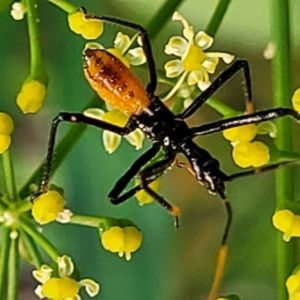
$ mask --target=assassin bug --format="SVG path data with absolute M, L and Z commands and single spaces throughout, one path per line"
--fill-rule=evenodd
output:
M 140 25 L 111 17 L 87 15 L 87 18 L 92 18 L 116 24 L 136 30 L 142 41 L 142 46 L 147 62 L 149 74 L 149 83 L 144 87 L 136 76 L 116 57 L 105 50 L 87 48 L 83 54 L 83 66 L 85 76 L 91 86 L 105 102 L 127 114 L 130 118 L 124 128 L 78 113 L 61 112 L 53 120 L 48 145 L 48 149 L 40 191 L 34 198 L 48 190 L 52 159 L 58 126 L 61 122 L 82 123 L 105 129 L 120 135 L 128 134 L 139 127 L 153 143 L 152 147 L 133 163 L 117 182 L 108 196 L 113 204 L 119 204 L 127 200 L 142 188 L 149 194 L 174 217 L 175 226 L 178 226 L 180 211 L 177 207 L 172 205 L 161 196 L 150 188 L 149 184 L 162 175 L 173 163 L 179 167 L 186 167 L 195 177 L 197 181 L 206 187 L 209 193 L 219 195 L 224 204 L 227 215 L 227 219 L 221 243 L 215 276 L 209 298 L 213 300 L 217 298 L 218 290 L 223 271 L 227 250 L 226 242 L 228 235 L 232 218 L 232 210 L 225 192 L 225 183 L 234 179 L 256 173 L 258 170 L 250 170 L 230 175 L 225 174 L 220 168 L 220 163 L 205 150 L 197 145 L 193 140 L 197 136 L 210 134 L 234 127 L 275 119 L 280 117 L 289 116 L 300 123 L 300 115 L 292 109 L 286 108 L 277 108 L 253 113 L 252 91 L 249 66 L 247 60 L 237 60 L 229 67 L 200 95 L 193 102 L 188 108 L 178 115 L 174 115 L 155 94 L 157 85 L 156 71 L 150 41 L 146 30 Z M 246 106 L 248 114 L 190 128 L 184 121 L 197 111 L 210 97 L 215 92 L 239 70 L 243 72 L 246 89 Z M 142 167 L 163 149 L 164 157 L 153 164 L 144 168 Z M 123 192 L 130 181 L 136 175 L 140 183 L 127 192 Z M 289 162 L 262 167 L 258 171 L 265 171 L 274 169 Z M 181 163 L 176 160 L 177 153 L 182 153 L 188 160 L 188 164 Z

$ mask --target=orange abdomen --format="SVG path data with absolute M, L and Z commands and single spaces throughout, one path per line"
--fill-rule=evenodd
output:
M 120 110 L 129 115 L 138 115 L 142 113 L 144 109 L 150 105 L 150 100 L 143 86 L 138 78 L 133 74 L 131 70 L 127 67 L 117 58 L 107 51 L 99 49 L 86 49 L 83 55 L 84 63 L 84 70 L 85 76 L 94 90 L 96 91 L 101 98 L 111 106 Z

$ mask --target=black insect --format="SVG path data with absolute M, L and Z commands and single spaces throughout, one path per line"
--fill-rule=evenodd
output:
M 218 194 L 223 201 L 227 214 L 227 221 L 222 239 L 215 278 L 209 299 L 216 299 L 220 282 L 222 275 L 226 249 L 226 242 L 232 217 L 232 211 L 225 192 L 225 183 L 236 178 L 254 174 L 256 170 L 251 170 L 229 175 L 220 170 L 220 163 L 209 152 L 197 145 L 194 141 L 195 137 L 209 134 L 235 127 L 274 119 L 288 115 L 300 123 L 300 116 L 294 110 L 287 108 L 276 108 L 235 117 L 195 127 L 189 128 L 184 119 L 188 118 L 200 108 L 218 88 L 228 81 L 237 71 L 242 70 L 244 74 L 247 100 L 245 105 L 251 112 L 253 108 L 249 65 L 246 60 L 237 60 L 227 69 L 200 95 L 193 102 L 188 108 L 178 115 L 174 115 L 155 94 L 157 83 L 155 64 L 147 31 L 140 25 L 111 17 L 89 15 L 88 18 L 93 18 L 131 28 L 137 31 L 142 41 L 143 50 L 146 57 L 149 73 L 149 82 L 144 89 L 138 78 L 116 57 L 104 50 L 96 49 L 86 49 L 83 54 L 83 64 L 85 76 L 92 87 L 104 101 L 127 114 L 130 118 L 125 127 L 121 127 L 77 113 L 61 112 L 53 119 L 43 176 L 39 194 L 47 192 L 58 125 L 62 122 L 81 123 L 101 128 L 123 136 L 128 134 L 139 127 L 153 143 L 152 147 L 137 159 L 121 177 L 114 186 L 108 196 L 112 204 L 119 204 L 130 198 L 138 191 L 143 189 L 170 213 L 175 219 L 175 226 L 178 226 L 179 209 L 171 204 L 160 195 L 150 188 L 149 184 L 159 177 L 163 175 L 167 168 L 175 164 L 181 167 L 187 167 L 194 175 L 197 181 L 206 187 L 211 194 Z M 131 179 L 137 175 L 140 183 L 127 192 L 123 192 Z M 158 154 L 162 150 L 164 154 L 163 158 L 151 165 L 143 168 L 146 163 Z M 189 160 L 188 164 L 177 163 L 176 158 L 178 153 L 182 153 Z M 260 171 L 270 170 L 278 167 L 278 164 L 260 168 Z

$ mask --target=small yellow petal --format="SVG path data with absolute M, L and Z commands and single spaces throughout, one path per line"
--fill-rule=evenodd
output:
M 248 142 L 252 140 L 253 140 L 257 133 L 257 128 L 255 124 L 249 124 L 247 125 L 241 126 L 228 129 L 224 130 L 223 133 L 224 138 L 232 142 Z
M 67 298 L 71 298 L 76 296 L 79 292 L 80 284 L 73 279 L 66 277 L 62 278 L 51 278 L 43 284 L 42 288 L 42 292 L 44 296 L 49 298 L 52 299 L 59 300 L 63 300 Z
M 123 56 L 120 50 L 115 48 L 110 48 L 106 50 L 108 51 L 106 52 L 109 52 L 115 56 L 117 58 L 128 68 L 130 68 L 130 64 L 128 60 L 125 56 Z
M 24 114 L 29 113 L 36 113 L 41 107 L 45 97 L 46 93 L 46 89 L 45 85 L 44 85 L 38 81 L 34 80 L 33 80 L 26 82 L 22 87 L 17 97 L 17 104 Z
M 124 249 L 124 232 L 123 228 L 116 226 L 112 226 L 114 227 L 111 227 L 102 234 L 101 239 L 102 244 L 104 248 L 105 249 L 112 252 L 122 252 Z
M 292 103 L 295 110 L 299 113 L 300 113 L 300 88 L 298 88 L 294 93 L 292 97 Z
M 181 60 L 171 60 L 166 63 L 164 67 L 166 72 L 166 76 L 169 78 L 173 78 L 178 76 L 184 71 L 183 67 L 182 62 Z
M 58 214 L 58 213 L 62 211 L 65 204 L 65 201 L 63 197 L 56 191 L 50 191 L 45 194 L 43 194 L 37 198 L 32 207 L 32 214 L 36 222 L 40 224 L 46 224 L 51 222 L 55 220 Z
M 136 227 L 132 226 L 128 227 L 125 227 L 124 230 L 125 241 L 124 252 L 126 253 L 130 252 L 130 253 L 134 252 L 141 246 L 142 240 L 142 235 L 140 231 Z
M 6 134 L 0 134 L 0 154 L 2 154 L 9 149 L 11 143 L 11 139 L 10 135 Z
M 11 134 L 13 132 L 14 128 L 14 124 L 12 119 L 7 113 L 1 112 L 0 113 L 0 134 Z
M 146 192 L 145 190 L 141 190 L 135 194 L 135 198 L 136 197 L 138 201 L 141 206 L 145 204 L 148 204 L 154 201 L 153 197 L 147 193 Z M 149 184 L 149 187 L 156 192 L 159 191 L 159 190 L 161 186 L 161 180 L 160 178 L 156 179 L 156 180 Z M 139 182 L 136 178 L 136 184 L 140 183 Z
M 112 154 L 119 146 L 121 142 L 121 136 L 112 132 L 105 130 L 104 129 L 102 139 L 103 137 L 103 142 L 105 150 L 110 154 Z

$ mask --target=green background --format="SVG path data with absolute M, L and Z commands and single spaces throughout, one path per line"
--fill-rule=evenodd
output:
M 140 250 L 135 254 L 129 263 L 114 254 L 104 251 L 99 242 L 96 230 L 72 225 L 49 225 L 44 227 L 44 232 L 62 252 L 72 256 L 83 277 L 92 277 L 101 284 L 101 293 L 94 299 L 111 300 L 184 300 L 205 299 L 211 284 L 218 247 L 222 234 L 226 216 L 220 199 L 209 195 L 187 171 L 175 168 L 164 176 L 161 193 L 172 203 L 180 207 L 182 212 L 180 229 L 173 228 L 173 220 L 162 208 L 155 204 L 139 207 L 135 199 L 115 207 L 108 202 L 107 195 L 117 179 L 151 143 L 147 143 L 142 151 L 137 151 L 124 140 L 120 148 L 112 155 L 107 154 L 103 148 L 101 134 L 97 129 L 89 128 L 58 170 L 52 182 L 64 188 L 68 205 L 73 211 L 83 214 L 107 215 L 115 217 L 125 217 L 135 222 L 141 229 L 144 235 L 144 241 Z M 27 25 L 24 21 L 13 21 L 7 9 L 0 13 L 0 111 L 9 112 L 14 118 L 16 125 L 12 148 L 18 183 L 20 187 L 44 157 L 51 119 L 60 111 L 79 112 L 93 94 L 85 80 L 82 71 L 81 53 L 86 41 L 68 30 L 65 12 L 46 2 L 39 2 L 40 32 L 44 63 L 50 80 L 45 105 L 37 115 L 22 115 L 15 103 L 17 92 L 29 72 L 29 53 Z M 256 300 L 275 299 L 275 243 L 276 233 L 271 223 L 271 217 L 275 209 L 274 173 L 270 172 L 259 176 L 253 176 L 227 184 L 227 195 L 234 209 L 234 218 L 229 240 L 230 253 L 221 293 L 238 293 L 243 300 Z M 270 34 L 268 1 L 256 1 L 238 0 L 231 3 L 217 36 L 212 50 L 231 53 L 250 62 L 252 73 L 255 104 L 258 111 L 272 106 L 271 70 L 270 63 L 262 55 L 268 43 Z M 84 6 L 91 12 L 119 17 L 145 26 L 163 1 L 158 0 L 98 1 L 75 2 Z M 186 0 L 178 10 L 198 30 L 204 29 L 218 1 L 208 0 Z M 196 140 L 200 146 L 209 150 L 213 156 L 220 160 L 222 169 L 228 173 L 236 171 L 230 155 L 231 146 L 218 134 Z M 238 109 L 244 109 L 242 77 L 239 73 L 217 94 L 217 98 Z M 167 57 L 162 53 L 170 35 L 181 35 L 182 26 L 170 21 L 153 42 L 153 50 L 158 69 L 162 69 Z M 300 28 L 299 21 L 300 1 L 291 1 L 294 46 L 293 55 L 294 88 L 299 86 L 299 61 Z M 31 277 L 31 270 L 24 264 L 21 279 L 20 299 L 37 299 L 32 293 L 36 283 Z M 221 116 L 208 107 L 204 107 L 188 120 L 189 124 L 200 124 L 215 120 Z M 118 27 L 106 25 L 106 32 L 100 43 L 111 47 Z M 60 131 L 61 135 L 71 125 L 63 125 Z M 220 65 L 217 74 L 226 66 Z M 86 294 L 82 293 L 84 299 L 88 299 Z

